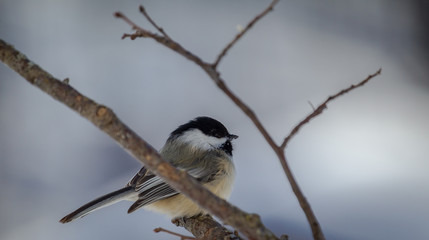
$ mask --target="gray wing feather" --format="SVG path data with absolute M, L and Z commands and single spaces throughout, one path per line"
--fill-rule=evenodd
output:
M 127 213 L 131 213 L 139 208 L 157 201 L 171 197 L 180 193 L 172 188 L 161 178 L 152 173 L 144 167 L 128 182 L 127 186 L 131 186 L 134 187 L 135 191 L 139 192 L 138 199 L 129 209 Z M 214 167 L 203 167 L 200 165 L 202 167 L 185 168 L 177 167 L 181 170 L 187 171 L 187 173 L 199 181 L 199 182 L 204 183 L 212 181 L 215 176 L 218 172 L 218 168 Z M 205 156 L 197 161 L 212 160 L 214 159 L 207 159 L 213 156 Z

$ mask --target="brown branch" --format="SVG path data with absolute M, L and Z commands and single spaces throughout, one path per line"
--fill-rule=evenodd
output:
M 355 89 L 364 85 L 370 80 L 376 76 L 381 74 L 381 67 L 378 71 L 373 74 L 370 75 L 365 79 L 356 85 L 352 85 L 348 88 L 342 90 L 336 94 L 329 97 L 321 104 L 320 104 L 315 110 L 313 106 L 313 112 L 311 113 L 303 120 L 293 128 L 286 138 L 285 138 L 280 147 L 283 149 L 285 149 L 288 143 L 298 132 L 301 128 L 311 120 L 322 113 L 327 107 L 327 104 L 331 101 L 349 92 L 354 89 Z
M 313 211 L 312 210 L 310 205 L 300 188 L 287 162 L 287 158 L 286 157 L 283 149 L 278 146 L 272 149 L 275 151 L 279 159 L 281 164 L 290 184 L 293 191 L 306 217 L 312 231 L 313 239 L 318 240 L 324 240 L 325 238 L 320 225 Z
M 288 143 L 293 136 L 297 134 L 301 127 L 302 127 L 312 119 L 320 114 L 327 108 L 327 104 L 338 97 L 345 94 L 354 89 L 362 86 L 368 82 L 371 79 L 381 73 L 381 68 L 377 72 L 369 76 L 358 84 L 345 89 L 330 97 L 324 102 L 320 105 L 310 114 L 293 129 L 290 134 L 286 137 L 281 145 L 274 150 L 279 154 L 282 153 L 279 158 L 281 162 L 282 166 L 287 166 L 284 169 L 290 183 L 293 191 L 297 197 L 301 207 L 303 210 L 312 229 L 313 237 L 315 239 L 324 239 L 324 236 L 321 230 L 320 224 L 318 222 L 308 202 L 302 193 L 294 177 L 288 166 L 287 160 L 284 154 L 285 149 Z
M 252 239 L 277 239 L 277 237 L 263 225 L 258 215 L 244 212 L 224 200 L 219 198 L 202 186 L 185 172 L 178 170 L 162 159 L 158 152 L 123 123 L 120 120 L 111 109 L 99 104 L 78 92 L 71 86 L 55 78 L 50 74 L 31 61 L 24 55 L 2 40 L 0 38 L 0 60 L 18 73 L 29 82 L 57 100 L 63 103 L 90 121 L 101 130 L 110 136 L 121 146 L 153 172 L 164 179 L 169 185 L 187 196 L 212 214 L 218 217 L 224 222 L 234 227 L 247 236 Z
M 213 64 L 214 69 L 215 67 L 216 69 L 219 63 L 226 54 L 233 46 L 249 29 L 259 20 L 267 14 L 274 9 L 274 7 L 278 2 L 278 0 L 273 0 L 269 6 L 266 9 L 251 20 L 243 30 L 238 33 L 235 37 L 221 52 Z
M 171 221 L 178 226 L 183 227 L 193 234 L 196 238 L 201 239 L 216 239 L 233 240 L 237 240 L 241 239 L 239 236 L 233 233 L 217 222 L 209 215 L 200 215 L 189 218 L 178 218 Z

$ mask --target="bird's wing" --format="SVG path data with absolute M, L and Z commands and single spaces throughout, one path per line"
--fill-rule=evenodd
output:
M 162 178 L 161 178 L 147 170 L 144 166 L 128 183 L 127 186 L 131 186 L 134 187 L 135 191 L 139 192 L 138 199 L 133 205 L 129 208 L 128 213 L 130 213 L 145 205 L 173 196 L 178 194 L 178 192 L 165 183 Z
M 180 193 L 172 188 L 161 178 L 147 170 L 144 166 L 129 182 L 126 186 L 133 186 L 136 192 L 139 192 L 139 199 L 129 208 L 128 213 L 132 212 L 145 205 L 147 205 L 166 198 L 179 194 Z M 186 169 L 184 168 L 178 167 L 178 169 L 183 170 L 193 177 L 198 181 L 202 183 L 210 182 L 213 179 L 217 172 L 216 168 L 199 167 L 195 167 Z

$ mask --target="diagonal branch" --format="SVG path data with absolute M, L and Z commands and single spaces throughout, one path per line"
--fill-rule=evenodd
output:
M 238 33 L 235 37 L 221 52 L 213 64 L 214 69 L 215 67 L 216 69 L 219 63 L 226 54 L 241 37 L 258 21 L 267 14 L 274 9 L 274 7 L 278 2 L 280 0 L 273 0 L 269 6 L 266 9 L 251 20 L 243 30 Z
M 60 81 L 31 61 L 24 55 L 15 49 L 14 47 L 0 39 L 0 60 L 18 73 L 30 83 L 78 113 L 83 117 L 87 119 L 112 138 L 121 146 L 153 172 L 164 179 L 169 185 L 187 196 L 212 214 L 218 217 L 224 222 L 234 227 L 251 239 L 278 239 L 275 235 L 263 225 L 258 215 L 244 212 L 238 208 L 219 198 L 202 186 L 185 172 L 178 170 L 168 163 L 163 160 L 156 150 L 141 138 L 118 118 L 110 108 L 99 104 L 78 92 L 66 82 Z
M 351 86 L 347 88 L 342 90 L 336 94 L 329 97 L 321 104 L 315 109 L 307 117 L 294 127 L 287 137 L 285 138 L 280 147 L 280 148 L 285 149 L 288 143 L 298 132 L 301 128 L 311 120 L 322 113 L 327 107 L 327 104 L 331 101 L 355 89 L 364 85 L 370 80 L 376 76 L 381 74 L 381 67 L 378 71 L 373 74 L 370 75 L 365 79 L 356 85 L 351 85 Z

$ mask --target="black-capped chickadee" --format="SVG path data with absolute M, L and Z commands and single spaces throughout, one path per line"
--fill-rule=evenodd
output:
M 231 192 L 235 173 L 234 166 L 232 160 L 232 148 L 231 140 L 236 139 L 237 135 L 230 134 L 223 124 L 216 120 L 208 117 L 199 117 L 181 126 L 172 132 L 160 152 L 161 157 L 179 169 L 184 170 L 215 194 L 224 199 L 228 198 Z M 82 217 L 96 210 L 123 200 L 135 201 L 127 211 L 130 213 L 142 207 L 168 215 L 173 218 L 182 217 L 189 217 L 206 212 L 182 194 L 172 188 L 159 177 L 152 173 L 143 166 L 140 171 L 127 183 L 125 187 L 100 197 L 84 205 L 60 220 L 60 222 L 66 223 Z

